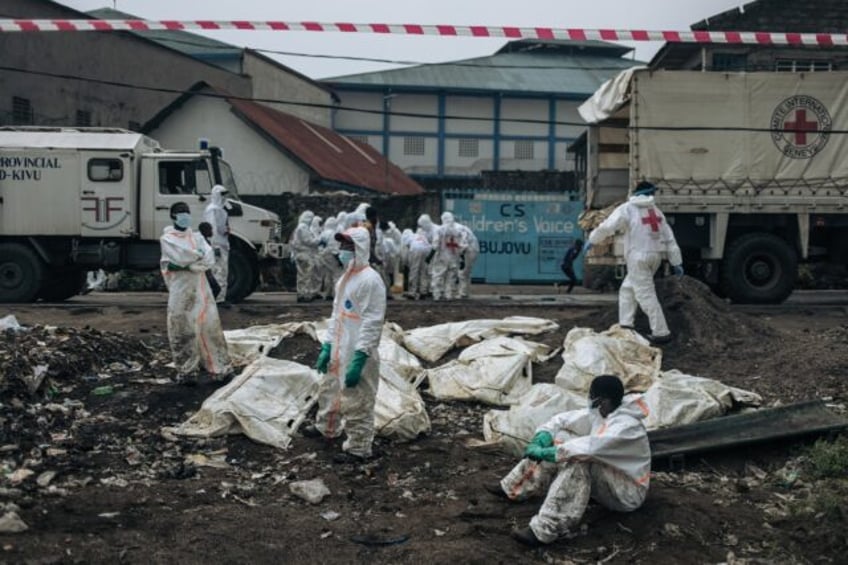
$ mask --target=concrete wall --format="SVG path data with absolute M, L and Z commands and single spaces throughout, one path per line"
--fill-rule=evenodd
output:
M 95 32 L 75 33 L 52 32 L 48 33 L 18 33 L 0 34 L 0 50 L 3 54 L 3 65 L 27 70 L 129 83 L 136 85 L 183 90 L 202 80 L 240 96 L 250 96 L 250 79 L 195 60 L 128 34 Z M 91 112 L 91 125 L 127 127 L 131 121 L 144 123 L 179 94 L 114 86 L 63 78 L 54 78 L 12 71 L 0 71 L 0 122 L 11 124 L 12 96 L 29 99 L 34 113 L 34 122 L 39 125 L 76 125 L 77 110 Z M 79 18 L 77 12 L 52 3 L 35 0 L 4 0 L 0 9 L 0 18 Z
M 197 96 L 192 98 L 168 117 L 163 123 L 148 134 L 168 149 L 196 149 L 199 137 L 210 139 L 210 144 L 223 148 L 223 157 L 232 167 L 240 195 L 277 195 L 285 192 L 306 193 L 309 186 L 309 173 L 231 111 L 231 106 L 224 100 Z

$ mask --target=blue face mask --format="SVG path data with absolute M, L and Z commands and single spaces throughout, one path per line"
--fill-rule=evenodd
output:
M 184 213 L 176 213 L 174 223 L 178 228 L 185 229 L 191 227 L 191 214 L 183 212 Z
M 352 262 L 355 257 L 355 253 L 353 251 L 345 250 L 339 250 L 338 257 L 340 261 L 345 268 Z

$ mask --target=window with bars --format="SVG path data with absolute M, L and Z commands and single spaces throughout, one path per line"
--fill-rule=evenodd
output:
M 739 71 L 744 71 L 747 66 L 747 55 L 743 53 L 719 53 L 712 53 L 712 71 L 726 71 L 730 72 Z
M 359 143 L 366 144 L 366 146 L 369 142 L 368 137 L 367 135 L 347 135 L 348 138 L 354 141 Z
M 12 120 L 14 125 L 30 125 L 34 124 L 34 113 L 29 99 L 14 96 L 12 99 Z
M 474 158 L 479 156 L 479 140 L 477 139 L 462 138 L 458 140 L 458 157 Z
M 420 136 L 406 136 L 403 141 L 403 149 L 404 155 L 410 156 L 419 155 L 425 155 L 425 138 Z
M 76 116 L 75 125 L 82 127 L 88 127 L 92 125 L 91 112 L 82 110 L 76 110 Z
M 518 160 L 530 160 L 534 159 L 534 142 L 531 140 L 517 140 L 514 144 L 514 158 Z
M 833 70 L 833 62 L 825 60 L 805 60 L 779 59 L 775 63 L 775 70 L 779 72 L 805 72 L 828 71 Z

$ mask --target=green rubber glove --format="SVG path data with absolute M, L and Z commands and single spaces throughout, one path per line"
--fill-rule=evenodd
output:
M 369 356 L 363 351 L 357 350 L 349 364 L 345 376 L 345 386 L 349 388 L 355 387 L 359 382 L 361 378 L 363 368 Z
M 167 265 L 168 272 L 169 271 L 185 271 L 190 269 L 188 267 L 184 267 L 171 262 L 170 261 Z
M 556 447 L 541 447 L 535 444 L 530 444 L 525 451 L 525 456 L 535 461 L 547 461 L 555 463 L 556 461 Z
M 318 357 L 316 364 L 314 368 L 319 372 L 323 374 L 327 373 L 328 368 L 331 356 L 331 350 L 332 346 L 330 342 L 327 342 L 322 344 L 321 350 Z
M 554 445 L 553 436 L 549 432 L 545 431 L 540 431 L 535 434 L 531 442 L 541 447 L 550 447 Z
M 553 446 L 549 447 L 539 448 L 537 452 L 540 460 L 549 461 L 547 462 L 556 463 L 557 461 L 557 448 Z

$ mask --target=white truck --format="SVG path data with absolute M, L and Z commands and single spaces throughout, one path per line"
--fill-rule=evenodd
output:
M 164 227 L 172 223 L 168 213 L 172 204 L 180 200 L 189 204 L 195 223 L 199 223 L 213 186 L 220 183 L 229 189 L 231 242 L 228 300 L 238 302 L 255 290 L 259 281 L 260 261 L 280 259 L 283 253 L 280 218 L 271 212 L 239 201 L 231 170 L 216 148 L 193 151 L 166 151 L 154 140 L 142 134 L 115 128 L 61 128 L 37 127 L 0 127 L 0 303 L 64 300 L 80 292 L 86 271 L 102 268 L 108 271 L 122 269 L 149 270 L 158 268 L 160 251 L 158 239 Z
M 727 73 L 687 71 L 656 71 L 635 67 L 605 84 L 578 110 L 590 125 L 584 140 L 575 143 L 579 178 L 585 182 L 586 206 L 591 213 L 627 199 L 628 191 L 641 179 L 658 185 L 656 201 L 667 217 L 682 250 L 687 273 L 699 277 L 725 296 L 738 303 L 779 303 L 794 290 L 799 260 L 820 260 L 848 264 L 848 72 L 789 73 L 785 72 Z M 586 263 L 603 262 L 603 257 L 588 256 Z

